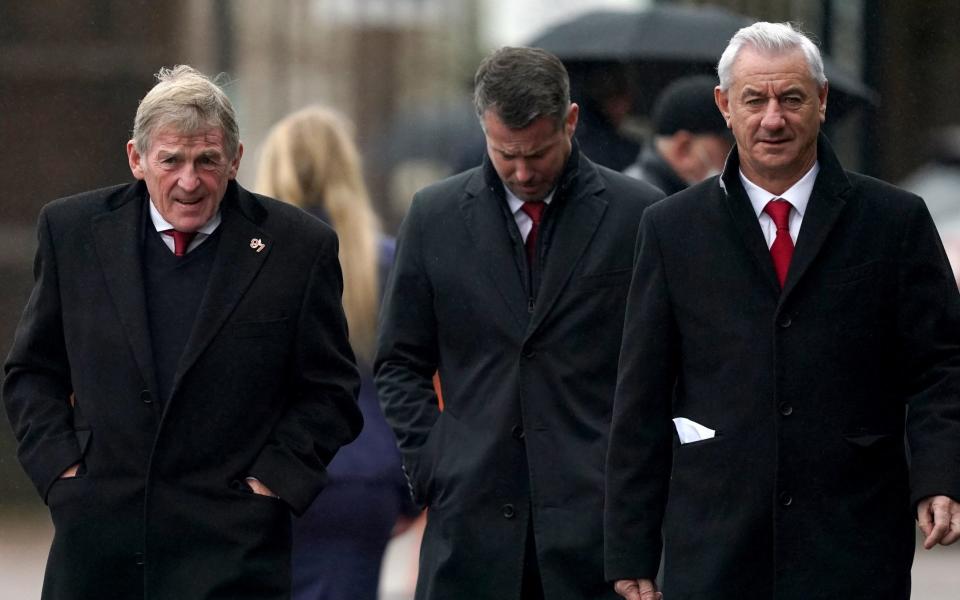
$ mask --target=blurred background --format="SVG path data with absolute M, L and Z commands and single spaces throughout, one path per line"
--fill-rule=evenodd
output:
M 394 232 L 415 189 L 479 162 L 483 138 L 470 104 L 472 77 L 480 58 L 495 46 L 537 43 L 557 52 L 570 67 L 575 100 L 590 109 L 591 119 L 582 121 L 581 145 L 598 147 L 594 159 L 612 166 L 637 151 L 646 133 L 646 112 L 656 91 L 674 77 L 711 69 L 738 19 L 793 20 L 815 35 L 831 62 L 827 130 L 847 167 L 917 190 L 925 196 L 953 259 L 960 254 L 960 114 L 954 93 L 960 74 L 960 40 L 953 31 L 960 18 L 960 3 L 950 0 L 909 3 L 890 0 L 730 0 L 658 2 L 651 0 L 237 0 L 37 0 L 30 2 L 0 1 L 0 190 L 0 354 L 5 355 L 30 288 L 35 219 L 42 204 L 64 195 L 131 180 L 124 150 L 138 101 L 153 84 L 159 67 L 188 62 L 206 73 L 226 72 L 246 151 L 238 180 L 251 187 L 260 145 L 269 127 L 286 113 L 312 103 L 331 105 L 354 120 L 368 184 L 387 232 Z M 18 466 L 7 419 L 0 419 L 0 598 L 37 598 L 51 530 L 45 509 Z M 914 574 L 915 599 L 953 599 L 960 588 L 959 549 L 919 552 Z M 389 549 L 381 598 L 395 600 L 410 598 L 416 563 L 417 530 L 398 538 Z M 615 32 L 602 23 L 626 23 L 625 16 L 655 11 L 670 24 Z M 599 22 L 599 32 L 576 37 Z M 658 30 L 668 39 L 649 44 Z

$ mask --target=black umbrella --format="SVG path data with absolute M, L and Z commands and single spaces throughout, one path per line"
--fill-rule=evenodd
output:
M 752 19 L 712 6 L 695 7 L 659 4 L 649 8 L 630 11 L 594 11 L 551 27 L 532 40 L 528 45 L 542 48 L 555 54 L 567 65 L 575 90 L 591 71 L 617 65 L 626 65 L 636 98 L 635 110 L 640 114 L 647 114 L 658 91 L 675 79 L 686 75 L 715 73 L 716 63 L 730 39 L 739 29 L 752 23 Z M 825 71 L 831 87 L 828 114 L 835 116 L 864 103 L 876 104 L 877 95 L 855 77 L 845 72 L 825 57 Z

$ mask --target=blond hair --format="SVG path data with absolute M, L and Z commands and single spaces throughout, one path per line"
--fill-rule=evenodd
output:
M 317 208 L 321 209 L 340 238 L 339 257 L 344 276 L 343 303 L 354 351 L 363 358 L 371 360 L 375 341 L 379 294 L 378 251 L 379 220 L 374 212 L 363 180 L 359 153 L 352 139 L 352 124 L 335 111 L 319 106 L 311 106 L 288 115 L 272 127 L 264 143 L 258 167 L 256 191 L 306 209 Z

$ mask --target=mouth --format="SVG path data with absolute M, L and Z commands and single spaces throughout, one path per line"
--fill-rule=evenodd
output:
M 195 199 L 175 199 L 174 201 L 179 204 L 191 206 L 199 203 L 203 199 L 199 197 Z

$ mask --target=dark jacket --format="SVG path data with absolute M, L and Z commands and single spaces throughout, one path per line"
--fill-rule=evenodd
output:
M 907 599 L 914 546 L 914 504 L 923 497 L 940 494 L 960 496 L 960 296 L 923 200 L 881 181 L 843 170 L 823 135 L 818 144 L 819 170 L 782 293 L 761 229 L 740 180 L 738 156 L 734 150 L 721 181 L 714 177 L 653 207 L 645 214 L 638 240 L 636 265 L 628 305 L 607 468 L 606 573 L 609 579 L 655 576 L 660 559 L 662 526 L 665 539 L 665 596 L 673 600 L 716 598 L 837 599 L 842 598 Z M 685 417 L 717 431 L 713 438 L 678 446 L 672 418 Z M 904 450 L 905 429 L 913 462 L 909 470 Z
M 164 600 L 228 598 L 285 599 L 289 593 L 290 512 L 302 513 L 325 484 L 325 466 L 340 446 L 357 436 L 362 420 L 354 402 L 358 380 L 340 303 L 341 281 L 335 234 L 316 219 L 288 205 L 250 193 L 231 182 L 223 201 L 217 255 L 168 400 L 158 398 L 145 305 L 141 251 L 147 202 L 145 185 L 137 183 L 92 192 L 51 203 L 40 214 L 35 284 L 7 361 L 4 401 L 19 444 L 19 459 L 50 509 L 55 530 L 44 586 L 44 599 L 110 598 Z M 253 495 L 242 480 L 256 476 L 283 500 Z M 56 479 L 65 468 L 82 461 L 83 476 L 67 480 Z
M 632 247 L 642 211 L 661 195 L 651 187 L 590 162 L 575 147 L 537 238 L 545 261 L 538 293 L 531 298 L 522 239 L 504 198 L 503 186 L 489 162 L 418 192 L 400 231 L 397 257 L 386 292 L 375 373 L 385 415 L 395 431 L 416 499 L 428 507 L 428 522 L 422 545 L 417 599 L 519 600 L 526 534 L 531 520 L 545 595 L 552 600 L 615 598 L 612 588 L 603 581 L 601 531 L 603 467 Z M 430 378 L 438 369 L 446 408 L 440 412 Z
M 672 168 L 652 144 L 645 144 L 636 161 L 624 170 L 624 174 L 646 182 L 661 190 L 668 196 L 686 189 L 688 185 Z

